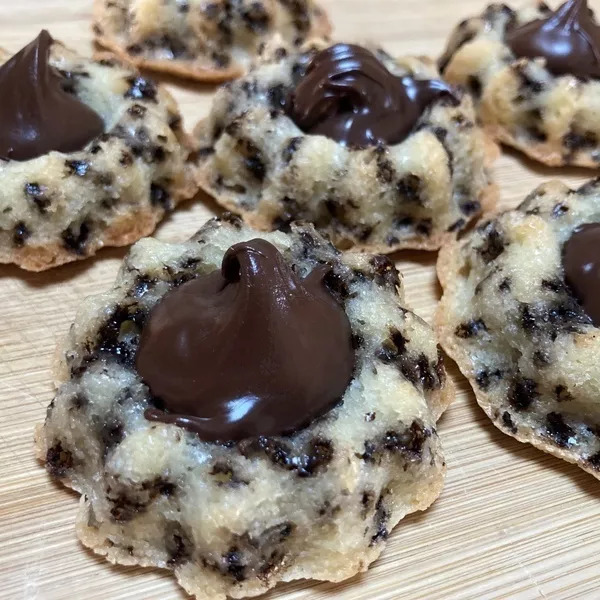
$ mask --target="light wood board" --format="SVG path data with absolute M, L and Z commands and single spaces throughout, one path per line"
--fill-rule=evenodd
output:
M 439 424 L 449 469 L 444 493 L 430 511 L 406 518 L 394 532 L 385 553 L 369 572 L 342 585 L 300 583 L 283 586 L 266 596 L 270 600 L 376 600 L 595 599 L 600 598 L 600 482 L 576 468 L 519 443 L 497 431 L 479 409 L 465 380 L 452 368 L 459 389 L 458 398 Z M 53 394 L 50 367 L 55 344 L 66 332 L 81 298 L 109 288 L 126 250 L 103 250 L 96 259 L 69 265 L 44 274 L 28 274 L 10 266 L 0 266 L 0 598 L 48 600 L 84 599 L 95 600 L 153 599 L 170 600 L 187 598 L 167 572 L 111 566 L 79 545 L 73 533 L 77 496 L 54 484 L 32 456 L 33 424 L 41 422 Z M 322 0 L 331 13 L 336 39 L 359 42 L 374 38 L 393 53 L 439 55 L 451 25 L 483 8 L 483 0 Z M 35 37 L 42 27 L 82 53 L 90 53 L 90 0 L 0 0 L 0 44 L 15 52 Z M 573 184 L 595 175 L 590 171 L 542 169 L 510 152 L 504 154 L 494 167 L 504 206 L 514 206 L 538 183 L 557 176 Z M 396 256 L 404 274 L 408 300 L 418 314 L 430 321 L 439 295 L 434 273 L 435 254 L 411 251 Z M 194 201 L 178 209 L 155 234 L 163 240 L 181 240 L 192 234 L 211 213 L 208 207 Z M 212 88 L 205 86 L 170 87 L 181 104 L 188 129 L 208 111 Z

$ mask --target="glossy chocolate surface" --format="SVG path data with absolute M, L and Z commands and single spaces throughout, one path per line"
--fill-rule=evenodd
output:
M 33 159 L 51 151 L 74 152 L 82 149 L 91 141 L 103 133 L 104 125 L 101 117 L 76 97 L 63 89 L 67 81 L 48 61 L 51 47 L 54 41 L 48 32 L 43 30 L 36 39 L 0 67 L 0 159 L 22 161 Z
M 168 293 L 153 310 L 143 332 L 136 360 L 137 369 L 159 402 L 159 407 L 146 410 L 146 418 L 178 425 L 194 432 L 207 441 L 235 441 L 251 437 L 287 434 L 302 428 L 340 401 L 352 377 L 354 362 L 350 324 L 344 311 L 322 281 L 330 268 L 317 266 L 304 280 L 297 276 L 274 246 L 264 240 L 256 239 L 231 246 L 225 255 L 220 270 L 200 276 Z
M 311 61 L 304 76 L 288 96 L 286 103 L 286 112 L 303 131 L 310 134 L 326 136 L 348 146 L 361 148 L 381 144 L 398 144 L 408 136 L 427 107 L 441 98 L 445 98 L 456 104 L 458 100 L 450 86 L 440 80 L 418 80 L 411 77 L 400 77 L 393 75 L 373 53 L 359 46 L 346 44 L 337 44 L 318 53 Z
M 596 327 L 600 326 L 600 223 L 593 223 L 584 225 L 576 229 L 572 236 L 565 244 L 563 250 L 563 266 L 567 283 Z
M 507 32 L 506 42 L 516 56 L 530 58 L 545 57 L 548 70 L 557 75 L 572 75 L 584 78 L 600 78 L 600 27 L 596 24 L 593 14 L 589 8 L 586 0 L 569 0 L 547 18 L 535 20 Z

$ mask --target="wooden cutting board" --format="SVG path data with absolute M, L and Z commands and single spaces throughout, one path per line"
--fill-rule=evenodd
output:
M 430 511 L 407 517 L 394 532 L 384 554 L 368 573 L 341 585 L 301 583 L 282 586 L 266 596 L 270 600 L 373 600 L 594 599 L 600 599 L 600 482 L 575 467 L 519 443 L 496 430 L 480 410 L 466 381 L 451 367 L 459 395 L 439 425 L 449 467 L 445 491 Z M 50 369 L 55 344 L 67 331 L 81 299 L 110 287 L 126 249 L 107 249 L 95 258 L 41 274 L 29 274 L 11 266 L 0 266 L 0 599 L 68 600 L 186 599 L 167 572 L 112 566 L 79 545 L 73 532 L 78 496 L 53 483 L 32 456 L 33 425 L 42 421 L 53 394 Z M 348 41 L 376 40 L 393 53 L 438 55 L 453 24 L 483 8 L 484 0 L 323 0 L 335 25 L 337 39 Z M 34 38 L 43 26 L 55 36 L 84 54 L 90 53 L 90 0 L 0 0 L 0 45 L 14 52 Z M 588 170 L 549 170 L 507 151 L 494 168 L 505 208 L 515 206 L 537 183 L 557 177 L 574 184 L 596 175 Z M 405 280 L 408 301 L 420 316 L 431 321 L 440 291 L 434 275 L 435 254 L 407 251 L 396 256 Z M 193 233 L 215 208 L 196 201 L 183 205 L 155 233 L 162 240 L 183 240 Z M 213 89 L 204 85 L 170 86 L 180 103 L 188 129 L 207 113 Z

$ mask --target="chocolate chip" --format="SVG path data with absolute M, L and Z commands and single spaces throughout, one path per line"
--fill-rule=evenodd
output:
M 175 495 L 177 488 L 176 484 L 159 477 L 154 483 L 157 493 L 165 497 L 169 498 Z
M 57 441 L 47 450 L 46 457 L 46 468 L 52 476 L 59 478 L 64 478 L 73 467 L 73 458 L 72 453 L 64 448 L 61 441 Z
M 467 79 L 466 84 L 467 88 L 476 99 L 480 99 L 481 97 L 483 88 L 481 80 L 475 75 L 469 75 Z
M 530 332 L 536 329 L 537 325 L 536 321 L 536 317 L 532 314 L 530 305 L 526 304 L 521 304 L 520 311 L 521 315 L 520 316 L 521 325 L 526 332 Z
M 441 348 L 439 344 L 437 346 L 437 362 L 435 366 L 435 369 L 440 388 L 444 384 L 446 380 L 446 376 L 444 356 Z
M 182 119 L 180 115 L 176 114 L 170 114 L 169 116 L 168 125 L 170 129 L 175 131 L 181 129 L 182 121 Z
M 551 362 L 550 358 L 547 352 L 542 350 L 536 350 L 533 355 L 533 363 L 537 368 L 541 369 L 549 365 Z
M 244 166 L 259 182 L 263 181 L 266 175 L 266 166 L 260 150 L 252 141 L 245 139 L 239 139 L 236 145 L 236 151 L 244 157 Z
M 587 458 L 587 462 L 596 470 L 600 470 L 600 451 L 595 454 Z
M 121 166 L 126 167 L 131 166 L 133 163 L 133 156 L 128 152 L 124 150 L 122 150 L 119 162 Z
M 230 212 L 224 212 L 219 218 L 219 220 L 227 223 L 232 226 L 237 230 L 242 229 L 243 221 L 240 216 Z
M 567 298 L 548 304 L 539 304 L 535 305 L 522 303 L 520 308 L 521 316 L 521 323 L 524 331 L 532 335 L 545 336 L 554 341 L 560 333 L 572 333 L 582 331 L 583 326 L 591 324 L 591 319 L 582 309 L 573 298 Z
M 421 196 L 422 186 L 421 178 L 414 174 L 410 174 L 405 176 L 398 182 L 397 187 L 398 194 L 407 201 L 422 206 L 424 203 Z
M 479 333 L 488 331 L 486 325 L 482 319 L 474 319 L 467 322 L 463 323 L 456 327 L 454 334 L 458 337 L 462 339 L 466 339 L 474 337 L 478 335 Z
M 527 133 L 532 140 L 539 143 L 544 143 L 547 139 L 547 134 L 541 130 L 539 126 L 535 125 L 531 125 L 526 128 Z
M 364 491 L 361 497 L 361 518 L 366 519 L 371 510 L 374 508 L 375 500 L 375 494 L 371 491 Z
M 310 442 L 307 454 L 303 456 L 297 468 L 298 477 L 311 477 L 321 470 L 326 468 L 333 458 L 334 454 L 334 449 L 331 441 L 319 438 L 315 438 Z
M 78 255 L 85 255 L 86 245 L 89 238 L 90 231 L 90 227 L 85 221 L 78 226 L 70 226 L 69 228 L 62 232 L 61 236 L 64 247 Z
M 510 403 L 516 410 L 521 411 L 529 409 L 534 400 L 539 396 L 537 389 L 537 384 L 535 381 L 528 378 L 519 378 L 514 381 L 510 390 L 508 399 Z
M 157 89 L 154 83 L 140 76 L 127 77 L 126 81 L 130 87 L 128 89 L 125 93 L 125 97 L 134 99 L 145 100 L 156 102 L 157 93 Z
M 466 215 L 471 215 L 481 210 L 481 203 L 475 199 L 470 201 L 464 202 L 460 204 L 460 208 L 461 212 Z
M 497 228 L 494 222 L 489 222 L 477 230 L 481 231 L 484 235 L 483 244 L 476 249 L 485 263 L 488 263 L 494 260 L 503 253 L 506 244 L 503 236 Z
M 377 177 L 381 183 L 387 184 L 391 183 L 394 179 L 396 174 L 394 167 L 391 161 L 382 154 L 378 154 L 377 163 Z
M 19 221 L 16 225 L 13 231 L 13 242 L 16 247 L 22 247 L 30 236 L 31 234 L 29 229 L 23 221 Z
M 488 389 L 492 383 L 496 383 L 502 379 L 503 375 L 502 371 L 498 369 L 494 370 L 484 369 L 479 371 L 476 375 L 476 382 L 479 388 L 484 391 Z
M 144 117 L 147 112 L 147 107 L 140 104 L 133 104 L 127 111 L 129 115 L 136 119 L 140 119 Z
M 585 149 L 594 149 L 598 144 L 598 140 L 596 135 L 593 131 L 589 131 L 582 133 L 578 133 L 570 130 L 563 138 L 563 144 L 565 148 L 572 152 L 574 152 Z
M 213 466 L 209 474 L 214 477 L 218 486 L 222 486 L 226 485 L 232 487 L 236 487 L 242 485 L 247 485 L 250 483 L 243 479 L 236 474 L 233 468 L 230 464 L 223 462 L 216 462 Z
M 137 339 L 135 335 L 127 340 L 122 339 L 121 333 L 123 325 L 128 322 L 136 328 L 141 329 L 145 322 L 147 316 L 145 312 L 134 305 L 130 307 L 124 306 L 117 306 L 110 316 L 99 329 L 93 351 L 94 354 L 98 353 L 111 355 L 120 362 L 126 364 L 131 364 L 136 351 Z
M 24 192 L 27 197 L 32 200 L 41 214 L 45 214 L 51 203 L 50 199 L 45 196 L 47 190 L 45 186 L 42 186 L 37 183 L 26 183 L 24 187 Z
M 509 292 L 511 288 L 511 280 L 508 278 L 504 278 L 500 283 L 498 287 L 499 291 L 504 292 Z
M 227 553 L 223 555 L 223 559 L 226 566 L 226 571 L 235 581 L 240 582 L 244 581 L 246 578 L 245 572 L 246 570 L 246 566 L 243 562 L 243 555 L 236 547 L 232 547 Z
M 262 2 L 257 1 L 252 3 L 244 10 L 242 10 L 241 15 L 243 21 L 248 29 L 258 34 L 265 33 L 268 29 L 271 19 Z
M 332 505 L 330 501 L 325 501 L 321 508 L 319 509 L 318 514 L 319 517 L 326 517 L 330 519 L 334 518 L 341 510 L 341 505 Z
M 533 94 L 537 94 L 541 93 L 544 89 L 544 83 L 536 80 L 529 76 L 529 75 L 525 70 L 525 65 L 521 63 L 517 63 L 514 67 L 514 71 L 518 78 L 522 89 L 526 95 Z
M 229 122 L 223 129 L 224 133 L 232 137 L 236 137 L 240 133 L 241 127 L 241 122 L 240 118 L 236 118 Z
M 433 133 L 440 143 L 444 143 L 446 139 L 448 134 L 448 130 L 443 127 L 437 126 L 432 129 L 432 133 Z
M 130 44 L 126 46 L 126 51 L 130 54 L 134 56 L 138 56 L 139 55 L 143 52 L 143 48 L 141 44 L 139 44 L 133 43 L 135 44 Z
M 148 45 L 152 47 L 156 46 L 161 47 L 170 53 L 170 58 L 181 58 L 187 55 L 187 47 L 183 40 L 179 39 L 179 38 L 168 34 L 164 34 L 154 42 Z
M 462 229 L 466 222 L 465 219 L 461 218 L 448 227 L 447 231 L 450 232 L 455 232 L 461 229 Z
M 76 410 L 80 410 L 89 404 L 89 400 L 84 394 L 78 393 L 72 398 L 71 402 L 72 408 Z
M 401 453 L 408 456 L 410 459 L 421 458 L 424 445 L 426 441 L 431 435 L 431 431 L 425 427 L 421 421 L 415 420 L 408 429 L 399 432 L 391 430 L 386 433 L 383 440 L 383 448 L 387 451 L 393 453 Z
M 167 527 L 167 532 L 165 536 L 165 548 L 168 556 L 167 565 L 172 568 L 179 566 L 187 562 L 191 559 L 193 552 L 193 545 L 189 537 L 183 531 L 180 525 L 174 522 L 170 522 Z
M 514 434 L 516 434 L 518 430 L 517 426 L 515 425 L 509 412 L 505 411 L 502 416 L 502 421 L 504 426 L 510 431 Z
M 568 390 L 565 385 L 557 385 L 554 389 L 555 395 L 558 402 L 572 401 L 573 397 L 572 395 Z
M 408 340 L 400 331 L 395 328 L 390 329 L 389 337 L 383 343 L 381 348 L 376 353 L 377 358 L 385 363 L 390 363 L 397 359 L 406 353 Z
M 359 334 L 352 334 L 351 338 L 351 342 L 353 350 L 357 351 L 358 350 L 364 346 L 365 341 L 363 336 Z
M 273 221 L 273 228 L 279 230 L 289 232 L 291 223 L 299 219 L 302 213 L 302 210 L 299 204 L 295 199 L 285 195 L 280 201 L 282 212 L 276 216 Z
M 90 165 L 87 161 L 83 160 L 70 160 L 65 163 L 69 175 L 76 175 L 80 177 L 84 177 L 87 173 L 90 167 Z
M 244 457 L 261 450 L 274 464 L 291 471 L 295 471 L 299 477 L 312 477 L 327 467 L 334 455 L 334 449 L 331 441 L 319 438 L 311 440 L 304 452 L 298 455 L 294 455 L 290 447 L 283 442 L 271 438 L 259 437 L 258 440 L 248 443 L 242 442 L 238 445 Z
M 286 86 L 283 84 L 278 84 L 268 89 L 267 93 L 267 97 L 270 104 L 274 109 L 282 109 L 285 107 L 286 97 Z
M 330 270 L 325 276 L 323 280 L 324 283 L 328 289 L 341 303 L 349 297 L 350 293 L 348 283 L 344 277 L 334 270 Z
M 125 522 L 130 521 L 133 519 L 139 514 L 147 509 L 147 505 L 136 501 L 130 498 L 125 494 L 120 494 L 113 498 L 108 498 L 112 505 L 110 512 L 113 519 L 118 522 Z
M 547 414 L 546 421 L 546 434 L 560 447 L 567 447 L 573 443 L 575 434 L 574 430 L 568 425 L 565 422 L 563 417 L 560 413 L 552 412 Z
M 563 282 L 557 279 L 553 280 L 543 279 L 541 282 L 542 289 L 548 290 L 557 293 L 561 292 L 565 290 L 565 286 Z
M 393 262 L 386 255 L 375 255 L 370 259 L 370 263 L 374 270 L 376 275 L 374 280 L 376 284 L 382 287 L 388 287 L 394 290 L 400 286 L 400 280 L 398 272 Z
M 168 191 L 164 188 L 156 183 L 152 183 L 150 190 L 150 201 L 153 206 L 157 206 L 162 208 L 165 210 L 169 210 L 173 208 L 173 205 L 171 197 Z
M 293 156 L 298 149 L 302 142 L 302 137 L 292 137 L 288 142 L 282 153 L 282 159 L 285 164 L 289 164 L 292 160 Z
M 391 515 L 390 514 L 385 507 L 383 502 L 384 496 L 383 493 L 378 500 L 376 507 L 376 513 L 374 518 L 374 522 L 376 527 L 376 533 L 372 536 L 370 544 L 371 547 L 383 541 L 387 540 L 389 533 L 387 526 L 387 524 Z
M 429 219 L 423 219 L 418 222 L 415 227 L 416 232 L 421 235 L 428 236 L 430 235 L 433 227 L 432 219 L 428 218 Z

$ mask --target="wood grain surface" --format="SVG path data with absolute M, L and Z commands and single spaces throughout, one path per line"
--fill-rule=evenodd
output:
M 465 380 L 451 368 L 460 393 L 439 425 L 449 468 L 445 491 L 430 511 L 406 518 L 393 533 L 386 551 L 369 572 L 342 585 L 299 583 L 282 586 L 266 596 L 269 600 L 374 600 L 593 599 L 600 599 L 600 482 L 584 472 L 497 432 L 478 407 Z M 167 572 L 112 566 L 77 544 L 74 529 L 77 496 L 53 483 L 35 460 L 32 451 L 33 427 L 42 420 L 53 393 L 50 367 L 55 344 L 65 334 L 83 297 L 109 288 L 126 249 L 102 251 L 96 259 L 76 263 L 42 274 L 29 274 L 11 266 L 0 266 L 0 598 L 48 600 L 84 599 L 95 600 L 153 599 L 170 600 L 187 598 Z M 461 19 L 482 9 L 485 0 L 322 0 L 331 13 L 337 39 L 347 41 L 376 40 L 393 53 L 439 55 L 451 27 Z M 0 45 L 14 52 L 34 38 L 42 27 L 82 53 L 90 54 L 90 0 L 0 0 Z M 495 176 L 501 187 L 502 206 L 514 206 L 538 183 L 556 177 L 576 184 L 596 174 L 590 171 L 543 169 L 509 151 L 495 165 Z M 419 315 L 431 321 L 439 293 L 434 272 L 434 253 L 406 252 L 395 255 L 404 274 L 408 300 Z M 196 200 L 183 205 L 155 233 L 162 240 L 181 240 L 192 234 L 215 209 Z M 168 81 L 182 107 L 188 129 L 207 112 L 213 89 L 202 85 L 179 87 Z

